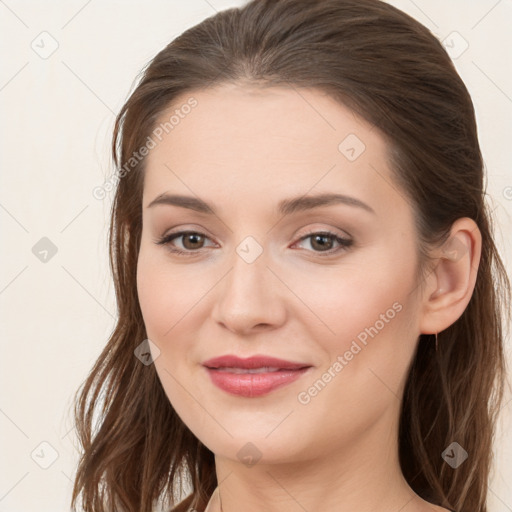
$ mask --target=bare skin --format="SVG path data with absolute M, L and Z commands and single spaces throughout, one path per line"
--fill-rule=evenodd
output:
M 452 227 L 452 258 L 438 249 L 439 260 L 420 288 L 416 275 L 416 240 L 412 207 L 394 181 L 385 159 L 385 143 L 377 130 L 319 91 L 281 88 L 259 89 L 245 85 L 225 85 L 179 98 L 178 107 L 192 95 L 199 103 L 148 154 L 143 197 L 143 229 L 137 273 L 139 298 L 149 339 L 160 352 L 154 363 L 166 393 L 175 410 L 198 439 L 214 453 L 223 512 L 270 512 L 337 511 L 378 512 L 426 512 L 448 510 L 425 501 L 413 492 L 402 475 L 398 459 L 398 421 L 404 382 L 420 334 L 440 332 L 458 319 L 467 306 L 474 288 L 481 248 L 481 235 L 472 219 L 459 219 Z M 313 368 L 297 380 L 263 396 L 247 398 L 231 394 L 213 385 L 202 361 L 225 354 L 248 357 L 257 353 L 309 364 Z M 356 198 L 373 209 L 338 203 L 283 215 L 276 210 L 281 199 L 324 193 L 342 194 Z M 202 213 L 173 205 L 148 205 L 163 192 L 203 199 L 215 208 L 215 214 Z M 203 238 L 178 237 L 162 246 L 154 241 L 176 231 L 193 231 Z M 236 251 L 239 246 L 252 255 L 259 245 L 262 253 L 250 264 Z M 327 231 L 335 235 L 319 241 L 309 234 Z M 220 503 L 215 494 L 209 512 L 220 512 Z M 319 379 L 326 384 L 318 392 L 310 390 Z M 352 241 L 347 248 L 336 241 L 336 236 Z M 187 256 L 170 252 L 171 247 L 187 251 Z M 342 370 L 333 364 L 343 358 Z M 257 463 L 247 464 L 247 453 Z

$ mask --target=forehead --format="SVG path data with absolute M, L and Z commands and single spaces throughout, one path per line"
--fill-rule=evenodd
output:
M 376 129 L 353 113 L 350 109 L 318 90 L 280 87 L 261 87 L 226 84 L 211 89 L 194 91 L 180 96 L 160 116 L 156 124 L 162 133 L 148 156 L 144 184 L 145 205 L 155 196 L 169 190 L 226 200 L 253 201 L 259 197 L 262 202 L 271 197 L 280 198 L 309 192 L 336 192 L 364 196 L 369 201 L 389 200 L 390 171 L 387 167 L 385 142 Z M 195 102 L 194 108 L 184 108 L 192 97 Z M 174 123 L 168 123 L 172 115 Z

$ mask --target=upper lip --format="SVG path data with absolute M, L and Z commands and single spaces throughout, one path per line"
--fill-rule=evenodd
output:
M 274 368 L 294 370 L 312 366 L 306 363 L 295 362 L 262 355 L 257 355 L 247 358 L 243 358 L 233 355 L 225 355 L 213 358 L 201 363 L 208 368 L 218 368 L 227 367 L 234 368 L 253 369 L 265 367 Z

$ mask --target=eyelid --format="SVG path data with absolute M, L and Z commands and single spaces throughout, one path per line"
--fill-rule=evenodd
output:
M 168 239 L 173 236 L 180 237 L 177 235 L 183 235 L 191 233 L 200 235 L 213 241 L 215 237 L 211 236 L 205 229 L 201 227 L 197 227 L 193 225 L 180 225 L 166 231 L 164 234 L 154 239 L 155 243 L 165 245 L 164 240 Z
M 168 246 L 172 240 L 178 239 L 186 235 L 190 234 L 194 234 L 202 236 L 206 239 L 211 240 L 213 239 L 206 233 L 201 230 L 197 229 L 189 229 L 186 228 L 175 231 L 171 231 L 166 233 L 160 237 L 152 240 L 158 245 Z M 190 250 L 182 250 L 178 248 L 172 248 L 177 250 L 171 250 L 171 252 L 178 252 L 190 254 L 199 254 L 204 248 L 199 249 L 194 251 Z
M 329 229 L 322 229 L 314 228 L 306 233 L 301 235 L 296 242 L 293 243 L 291 247 L 293 247 L 314 235 L 323 235 L 331 238 L 340 245 L 339 247 L 325 251 L 313 251 L 307 250 L 306 252 L 319 255 L 324 257 L 335 256 L 339 255 L 339 253 L 347 250 L 354 245 L 354 239 L 350 236 L 342 235 Z
M 352 235 L 345 230 L 340 229 L 342 228 L 330 227 L 321 227 L 314 224 L 312 228 L 307 228 L 306 232 L 301 235 L 296 235 L 301 238 L 308 235 L 320 233 L 327 233 L 347 239 L 353 239 Z
M 349 250 L 354 244 L 354 239 L 350 235 L 337 233 L 330 228 L 313 228 L 308 229 L 307 233 L 302 233 L 290 247 L 293 247 L 314 235 L 323 235 L 331 238 L 340 245 L 333 249 L 329 249 L 325 251 L 318 251 L 306 250 L 306 252 L 315 254 L 325 258 L 332 256 L 336 256 L 340 253 Z M 202 231 L 202 229 L 195 229 L 181 228 L 177 230 L 169 232 L 154 241 L 157 245 L 164 245 L 171 253 L 189 256 L 193 256 L 203 254 L 205 247 L 200 248 L 196 250 L 186 250 L 175 247 L 171 245 L 172 241 L 180 238 L 189 234 L 194 234 L 199 235 L 212 241 L 212 237 Z
M 345 230 L 341 230 L 340 228 L 326 227 L 314 227 L 308 228 L 306 232 L 299 235 L 294 235 L 294 237 L 298 237 L 297 241 L 308 235 L 322 233 L 327 233 L 347 239 L 353 239 L 352 235 Z M 201 228 L 190 227 L 186 226 L 182 228 L 181 225 L 176 228 L 176 231 L 173 231 L 174 227 L 159 238 L 159 240 L 166 238 L 172 235 L 179 234 L 183 234 L 193 232 L 193 233 L 202 235 L 211 239 L 215 238 L 207 233 L 205 229 L 201 227 Z M 336 229 L 340 231 L 340 233 L 334 232 L 331 230 Z

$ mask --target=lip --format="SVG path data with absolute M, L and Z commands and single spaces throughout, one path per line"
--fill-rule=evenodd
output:
M 262 355 L 257 355 L 243 359 L 233 355 L 226 355 L 205 361 L 203 364 L 213 383 L 222 390 L 231 394 L 246 397 L 254 397 L 261 396 L 293 382 L 313 367 L 306 363 L 294 362 Z M 257 373 L 249 373 L 248 370 L 254 370 L 260 368 L 268 368 L 273 370 Z
M 252 369 L 265 367 L 269 367 L 287 370 L 295 370 L 306 367 L 312 366 L 306 363 L 289 361 L 268 356 L 262 355 L 255 355 L 248 358 L 243 358 L 233 355 L 226 355 L 214 358 L 204 361 L 203 365 L 209 368 L 225 368 L 229 367 L 233 368 Z

